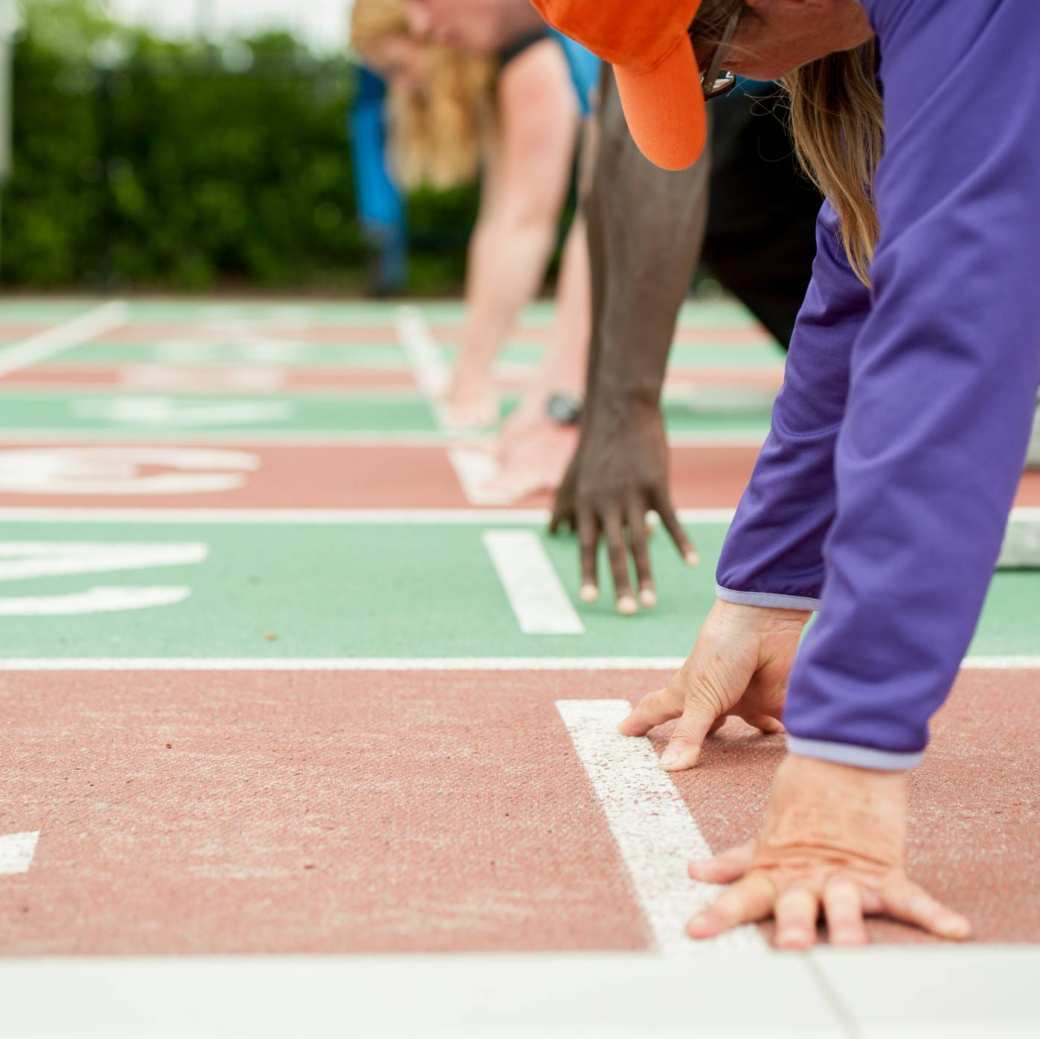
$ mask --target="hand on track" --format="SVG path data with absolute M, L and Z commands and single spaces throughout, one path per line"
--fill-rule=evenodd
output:
M 581 595 L 584 602 L 595 602 L 600 592 L 596 560 L 601 539 L 606 542 L 618 612 L 629 616 L 639 609 L 629 573 L 629 553 L 635 565 L 639 602 L 646 608 L 656 605 L 657 595 L 650 562 L 646 516 L 649 511 L 657 512 L 683 559 L 691 566 L 700 561 L 670 502 L 667 448 L 660 408 L 655 406 L 629 409 L 624 415 L 591 414 L 577 451 L 557 493 L 549 531 L 555 533 L 565 525 L 578 532 L 581 556 Z
M 868 939 L 863 918 L 881 914 L 947 939 L 962 940 L 970 937 L 970 922 L 936 900 L 907 876 L 905 862 L 907 775 L 867 770 L 791 755 L 778 770 L 760 839 L 689 867 L 691 877 L 702 882 L 731 885 L 712 906 L 691 920 L 686 929 L 692 939 L 710 938 L 739 925 L 776 917 L 776 946 L 786 949 L 804 949 L 816 943 L 818 919 L 823 916 L 832 945 L 863 945 Z
M 672 772 L 691 768 L 696 764 L 705 738 L 719 728 L 729 716 L 738 716 L 767 734 L 783 732 L 781 718 L 789 676 L 803 629 L 811 614 L 805 611 L 744 606 L 718 600 L 710 611 L 690 656 L 668 685 L 643 697 L 620 727 L 622 734 L 641 737 L 663 722 L 680 719 L 662 756 L 661 765 Z

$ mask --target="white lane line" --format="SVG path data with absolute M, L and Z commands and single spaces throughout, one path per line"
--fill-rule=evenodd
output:
M 487 531 L 483 536 L 483 541 L 515 614 L 520 628 L 524 634 L 561 635 L 582 635 L 585 629 L 572 604 L 537 535 L 529 530 Z
M 428 509 L 367 509 L 217 508 L 62 508 L 0 507 L 0 522 L 153 523 L 225 523 L 376 524 L 449 524 L 453 525 L 511 523 L 546 524 L 550 518 L 549 510 L 541 508 L 513 509 Z M 680 509 L 680 518 L 687 524 L 723 524 L 732 521 L 733 509 Z
M 395 327 L 400 344 L 412 367 L 420 390 L 434 408 L 440 421 L 439 400 L 447 390 L 450 380 L 450 372 L 444 361 L 440 348 L 433 336 L 419 308 L 412 306 L 403 306 L 396 312 Z
M 26 873 L 30 869 L 35 852 L 39 836 L 39 831 L 33 831 L 0 836 L 0 876 L 21 874 Z
M 707 943 L 695 943 L 686 937 L 682 928 L 691 915 L 714 902 L 722 888 L 690 880 L 686 868 L 690 859 L 711 856 L 710 848 L 666 772 L 661 769 L 649 740 L 620 736 L 616 727 L 632 708 L 625 700 L 560 700 L 556 705 L 607 819 L 657 947 L 663 956 L 672 957 L 702 953 Z M 754 950 L 767 948 L 756 927 L 742 927 L 710 941 L 713 946 Z
M 486 451 L 470 447 L 457 447 L 449 450 L 448 456 L 467 500 L 474 505 L 495 505 L 508 504 L 512 497 L 490 493 L 485 489 L 498 470 L 498 465 L 493 455 Z
M 440 431 L 450 433 L 450 427 L 446 420 L 442 402 L 450 382 L 450 370 L 444 361 L 442 352 L 430 330 L 420 309 L 412 305 L 398 309 L 395 326 L 400 344 L 412 367 L 417 385 L 430 406 Z M 464 495 L 472 505 L 492 505 L 505 503 L 506 499 L 485 493 L 482 489 L 497 472 L 497 463 L 492 455 L 461 446 L 447 453 Z
M 0 672 L 33 671 L 276 671 L 387 672 L 555 671 L 595 672 L 608 671 L 672 671 L 683 665 L 684 657 L 596 657 L 393 658 L 180 658 L 0 658 Z M 967 657 L 962 664 L 964 670 L 1040 670 L 1040 656 L 992 657 L 992 656 Z
M 129 313 L 127 305 L 121 301 L 113 301 L 97 307 L 77 317 L 0 350 L 0 378 L 51 358 L 64 351 L 87 342 L 126 322 Z

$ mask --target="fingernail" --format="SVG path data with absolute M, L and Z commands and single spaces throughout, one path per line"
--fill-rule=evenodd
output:
M 649 608 L 656 606 L 657 602 L 657 597 L 655 591 L 650 588 L 645 588 L 641 590 L 639 595 L 640 601 L 644 607 Z
M 628 616 L 637 613 L 637 605 L 635 599 L 630 595 L 625 595 L 618 599 L 617 604 L 617 609 L 620 614 Z
M 700 560 L 699 554 L 695 551 L 692 550 L 687 552 L 684 558 L 687 565 L 691 566 L 695 566 L 699 564 Z
M 590 584 L 586 584 L 581 587 L 580 594 L 582 601 L 588 604 L 594 603 L 598 598 L 598 589 L 596 585 Z
M 664 752 L 660 760 L 661 767 L 668 769 L 676 766 L 680 763 L 682 756 L 682 752 L 680 748 L 673 746 L 668 746 Z
M 971 932 L 970 923 L 966 919 L 957 917 L 945 920 L 941 928 L 943 934 L 950 939 L 961 940 L 968 938 Z
M 689 920 L 686 929 L 688 936 L 694 939 L 709 936 L 711 932 L 708 919 L 702 915 Z

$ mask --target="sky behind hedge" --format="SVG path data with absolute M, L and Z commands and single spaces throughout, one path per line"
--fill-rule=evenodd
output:
M 229 32 L 246 32 L 274 26 L 292 29 L 321 49 L 341 49 L 346 37 L 348 0 L 220 0 L 106 0 L 113 14 L 125 20 L 143 23 L 164 34 L 179 35 L 191 34 L 201 22 L 208 23 L 213 34 L 219 36 Z

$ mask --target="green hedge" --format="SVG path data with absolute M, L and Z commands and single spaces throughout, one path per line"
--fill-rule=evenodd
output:
M 91 0 L 31 0 L 14 55 L 13 172 L 3 199 L 3 279 L 8 285 L 204 289 L 220 286 L 359 288 L 364 280 L 365 252 L 357 224 L 344 121 L 354 77 L 346 58 L 316 57 L 288 35 L 269 34 L 218 46 L 163 41 L 107 22 Z M 463 271 L 465 240 L 475 214 L 475 189 L 446 194 L 421 193 L 410 200 L 409 213 L 413 234 L 413 290 L 440 291 L 458 286 Z

